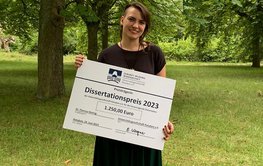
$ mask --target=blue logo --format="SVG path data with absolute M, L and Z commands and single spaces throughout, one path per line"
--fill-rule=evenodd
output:
M 117 83 L 119 83 L 121 80 L 122 71 L 110 68 L 109 71 L 107 78 L 108 81 L 113 81 Z

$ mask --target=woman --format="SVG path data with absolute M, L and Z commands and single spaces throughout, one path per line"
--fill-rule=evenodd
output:
M 130 4 L 125 7 L 124 13 L 120 20 L 121 30 L 121 41 L 118 43 L 102 51 L 98 59 L 99 62 L 105 63 L 134 70 L 157 75 L 162 77 L 166 77 L 165 58 L 160 48 L 148 42 L 142 41 L 147 33 L 150 26 L 150 14 L 146 7 L 140 3 L 136 2 Z M 162 165 L 161 151 L 159 150 L 149 148 L 131 144 L 109 139 L 96 136 L 96 139 L 93 166 L 158 166 Z M 163 130 L 164 134 L 164 139 L 167 141 L 174 130 L 173 124 L 170 122 L 164 126 Z M 75 67 L 80 67 L 83 61 L 84 57 L 83 55 L 76 55 Z

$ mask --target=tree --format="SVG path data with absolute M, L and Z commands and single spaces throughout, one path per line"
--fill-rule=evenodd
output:
M 262 51 L 261 51 L 263 35 L 263 1 L 261 0 L 245 1 L 247 0 L 234 0 L 230 1 L 226 0 L 220 1 L 212 0 L 194 1 L 188 0 L 184 0 L 184 13 L 188 21 L 188 33 L 194 35 L 197 40 L 197 46 L 202 49 L 207 43 L 211 38 L 217 35 L 224 35 L 226 39 L 230 36 L 237 36 L 241 39 L 239 43 L 239 47 L 238 51 L 243 49 L 243 54 L 248 54 L 252 60 L 252 67 L 260 67 L 260 63 L 262 56 Z
M 16 0 L 10 1 L 0 0 L 0 24 L 4 32 L 8 34 L 16 35 L 25 40 L 29 40 L 31 36 L 30 37 L 30 33 L 34 30 L 38 29 L 38 19 L 39 5 L 39 1 L 37 0 Z
M 182 11 L 183 4 L 181 0 L 172 0 L 168 1 L 158 0 L 143 0 L 144 4 L 148 7 L 152 14 L 152 27 L 151 31 L 148 36 L 147 39 L 154 42 L 175 42 L 179 39 L 182 38 L 182 34 L 184 30 L 184 25 Z
M 250 44 L 246 48 L 252 51 L 248 51 L 248 53 L 250 53 L 252 57 L 252 67 L 260 67 L 260 63 L 263 56 L 262 46 L 263 44 L 262 39 L 263 41 L 263 1 L 261 0 L 257 0 L 253 1 L 233 1 L 235 2 L 232 7 L 232 8 L 235 12 L 240 18 L 244 24 L 246 28 L 244 30 L 245 33 L 243 35 L 247 40 L 243 42 L 247 42 Z
M 63 95 L 65 91 L 64 81 L 63 74 L 63 36 L 64 22 L 64 17 L 60 15 L 64 5 L 64 0 L 40 0 L 39 26 L 38 49 L 38 77 L 37 98 L 43 99 Z
M 117 0 L 96 0 L 92 1 L 84 0 L 76 0 L 79 13 L 79 14 L 86 25 L 88 33 L 88 59 L 97 61 L 98 49 L 98 34 L 99 28 L 101 21 L 103 24 L 103 36 L 104 42 L 103 47 L 107 47 L 108 27 L 108 22 L 107 15 L 108 17 L 108 12 L 112 7 L 116 1 Z

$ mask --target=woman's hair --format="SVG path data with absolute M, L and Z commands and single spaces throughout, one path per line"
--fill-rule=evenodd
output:
M 127 14 L 126 13 L 126 10 L 131 7 L 133 7 L 140 11 L 142 18 L 145 22 L 146 24 L 145 29 L 143 33 L 140 37 L 139 40 L 139 41 L 141 45 L 145 36 L 148 32 L 151 24 L 151 20 L 150 15 L 151 15 L 147 8 L 141 3 L 137 2 L 132 2 L 134 3 L 131 3 L 125 6 L 123 15 Z M 122 25 L 121 27 L 121 32 L 120 34 L 122 38 Z

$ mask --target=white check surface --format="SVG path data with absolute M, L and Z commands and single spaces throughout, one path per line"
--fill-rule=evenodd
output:
M 126 142 L 156 149 L 163 150 L 164 142 L 163 138 L 164 136 L 162 129 L 168 122 L 172 103 L 175 85 L 176 81 L 171 79 L 165 78 L 136 71 L 87 60 L 86 59 L 78 70 L 75 79 L 63 126 L 63 128 L 86 133 Z

